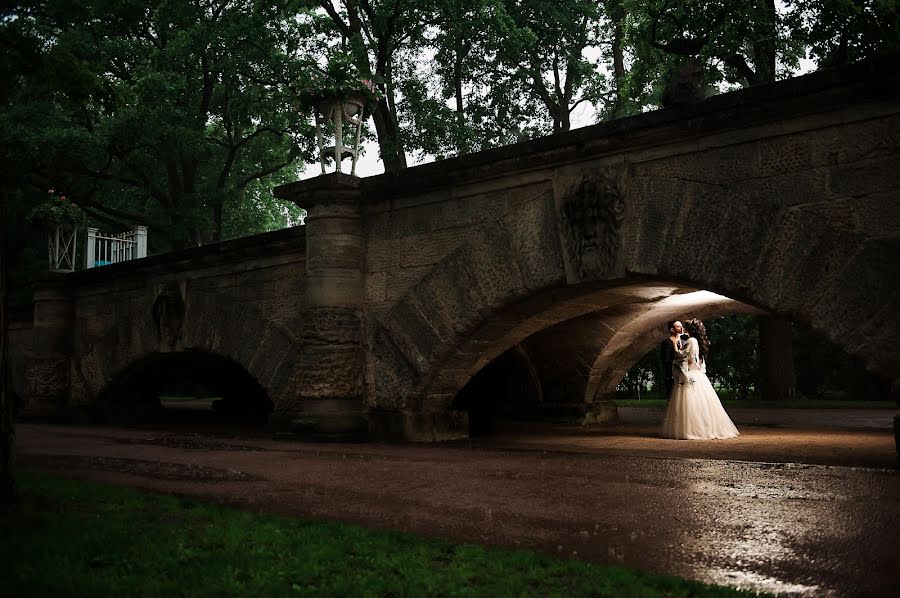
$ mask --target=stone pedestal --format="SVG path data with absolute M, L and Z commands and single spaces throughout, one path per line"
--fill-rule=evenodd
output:
M 617 406 L 614 401 L 596 401 L 590 405 L 585 414 L 583 421 L 583 425 L 589 425 L 613 423 L 618 422 L 618 415 Z
M 301 344 L 301 363 L 291 386 L 294 397 L 275 406 L 273 425 L 303 438 L 338 441 L 364 439 L 369 431 L 363 398 L 364 392 L 363 377 L 365 358 L 363 346 L 362 311 L 364 299 L 364 267 L 363 234 L 360 209 L 359 178 L 337 173 L 315 178 L 296 185 L 292 200 L 307 211 L 306 224 L 306 286 L 301 328 L 297 333 Z
M 25 363 L 23 417 L 60 418 L 67 415 L 70 386 L 70 358 L 73 348 L 74 306 L 65 284 L 64 274 L 47 273 L 35 284 L 32 352 Z

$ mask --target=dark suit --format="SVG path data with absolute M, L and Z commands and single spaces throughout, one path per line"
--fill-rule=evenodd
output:
M 660 352 L 663 370 L 663 378 L 666 390 L 666 399 L 670 397 L 674 384 L 674 379 L 672 369 L 675 353 L 675 349 L 671 340 L 667 338 L 660 344 Z

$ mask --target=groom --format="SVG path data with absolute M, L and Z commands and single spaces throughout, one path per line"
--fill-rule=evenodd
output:
M 663 372 L 666 391 L 666 400 L 670 397 L 674 385 L 673 364 L 675 356 L 675 349 L 673 342 L 678 344 L 679 348 L 683 348 L 682 334 L 685 332 L 681 322 L 676 320 L 668 323 L 668 328 L 670 336 L 663 341 L 660 346 L 661 356 L 663 364 Z

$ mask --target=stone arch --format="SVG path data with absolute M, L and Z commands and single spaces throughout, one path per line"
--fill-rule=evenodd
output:
M 281 323 L 267 318 L 261 309 L 218 293 L 185 294 L 183 286 L 162 284 L 148 289 L 138 309 L 130 308 L 132 312 L 113 319 L 114 325 L 89 336 L 87 329 L 76 330 L 76 351 L 72 361 L 72 382 L 70 403 L 73 407 L 90 410 L 105 391 L 136 364 L 151 363 L 171 354 L 210 355 L 238 367 L 259 384 L 274 404 L 275 412 L 290 404 L 294 396 L 290 390 L 301 356 L 300 344 Z
M 600 352 L 591 368 L 584 394 L 584 402 L 610 400 L 614 397 L 616 388 L 624 376 L 639 359 L 657 346 L 666 334 L 664 322 L 694 317 L 704 319 L 713 316 L 733 314 L 762 315 L 763 311 L 740 302 L 705 291 L 695 291 L 689 293 L 674 295 L 660 301 L 628 321 L 615 332 Z
M 493 433 L 496 416 L 501 416 L 518 418 L 536 415 L 543 406 L 543 398 L 541 381 L 527 348 L 522 344 L 518 344 L 502 354 L 478 371 L 454 397 L 451 409 L 464 410 L 468 413 L 470 435 L 478 436 Z
M 131 362 L 111 379 L 99 394 L 94 406 L 94 414 L 102 419 L 147 421 L 163 414 L 158 396 L 165 391 L 197 392 L 201 389 L 219 398 L 211 407 L 220 418 L 248 424 L 265 424 L 273 410 L 273 402 L 259 382 L 240 364 L 229 358 L 211 352 L 195 350 L 148 353 Z
M 900 240 L 880 234 L 878 219 L 897 219 L 897 201 L 854 201 L 884 191 L 884 180 L 859 181 L 853 196 L 845 199 L 827 184 L 836 174 L 827 169 L 801 176 L 776 161 L 760 160 L 761 142 L 739 151 L 729 146 L 694 155 L 629 164 L 620 159 L 563 167 L 553 173 L 553 193 L 521 204 L 494 223 L 482 226 L 475 241 L 456 250 L 433 267 L 372 329 L 374 373 L 370 394 L 377 405 L 415 415 L 406 436 L 429 440 L 458 434 L 460 421 L 445 415 L 455 393 L 486 363 L 531 334 L 556 323 L 628 300 L 657 301 L 685 289 L 707 289 L 766 312 L 789 316 L 817 330 L 851 354 L 863 358 L 869 368 L 896 380 L 900 375 L 900 357 L 894 349 L 900 339 L 900 286 Z

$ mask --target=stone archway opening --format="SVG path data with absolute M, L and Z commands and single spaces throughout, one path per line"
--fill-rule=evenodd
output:
M 273 409 L 273 403 L 264 388 L 237 362 L 209 352 L 189 351 L 150 354 L 132 364 L 120 373 L 99 396 L 94 411 L 98 419 L 115 423 L 151 424 L 222 425 L 264 428 Z
M 559 305 L 549 307 L 523 327 L 530 334 L 517 336 L 508 332 L 490 340 L 478 336 L 485 351 L 481 358 L 473 358 L 474 370 L 454 396 L 449 408 L 467 413 L 469 437 L 490 436 L 499 426 L 516 421 L 552 423 L 578 423 L 587 421 L 602 423 L 604 415 L 610 415 L 603 405 L 617 400 L 617 388 L 631 368 L 645 356 L 656 351 L 666 335 L 668 321 L 699 318 L 709 323 L 723 317 L 755 318 L 769 313 L 754 306 L 709 291 L 683 286 L 668 287 L 657 281 L 612 287 L 603 292 L 591 291 L 592 309 L 564 318 L 556 318 L 549 314 L 559 310 Z M 888 379 L 870 373 L 870 385 L 879 395 L 872 400 L 886 400 L 889 388 Z M 855 373 L 861 380 L 866 371 L 860 360 L 838 349 L 843 369 L 855 364 Z M 836 350 L 826 337 L 802 323 L 795 323 L 810 339 Z M 798 390 L 803 383 L 805 354 L 796 357 Z M 793 419 L 787 418 L 784 425 L 791 427 L 802 421 L 801 413 Z M 828 415 L 816 414 L 815 421 L 824 422 Z M 498 314 L 498 320 L 510 320 L 509 314 Z M 757 395 L 760 381 L 756 380 L 754 384 Z M 497 327 L 489 321 L 484 328 Z M 716 343 L 728 343 L 726 339 L 717 339 Z

